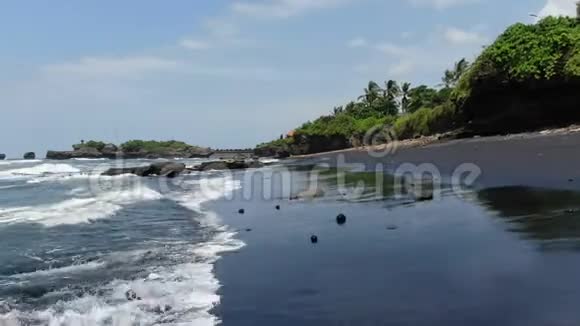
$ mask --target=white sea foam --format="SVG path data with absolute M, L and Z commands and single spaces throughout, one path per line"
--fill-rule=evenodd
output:
M 105 161 L 110 159 L 104 158 L 73 158 L 70 160 L 79 161 Z
M 116 280 L 91 293 L 72 301 L 60 301 L 55 305 L 45 310 L 25 311 L 13 310 L 5 314 L 0 314 L 0 326 L 20 326 L 27 322 L 33 321 L 38 324 L 53 326 L 99 325 L 116 325 L 121 326 L 162 324 L 211 326 L 221 322 L 209 312 L 221 301 L 218 292 L 221 285 L 213 273 L 213 266 L 223 252 L 238 250 L 244 246 L 243 242 L 234 238 L 235 234 L 219 223 L 217 215 L 211 212 L 203 212 L 201 223 L 223 231 L 216 234 L 210 241 L 190 246 L 182 252 L 186 257 L 191 257 L 191 262 L 178 265 L 165 265 L 149 267 L 146 272 L 147 277 L 133 280 Z M 122 205 L 132 200 L 131 189 L 123 192 L 105 192 L 94 198 L 69 200 L 62 203 L 46 207 L 20 208 L 0 211 L 0 223 L 10 218 L 14 221 L 20 221 L 32 218 L 42 223 L 67 222 L 78 222 L 78 216 L 83 216 L 81 220 L 87 220 L 85 213 L 91 215 L 97 210 L 101 216 L 110 214 Z M 191 182 L 192 189 L 187 194 L 171 193 L 164 197 L 173 199 L 186 208 L 201 212 L 203 203 L 231 194 L 241 184 L 229 177 L 203 179 L 198 182 Z M 137 261 L 146 251 L 114 255 L 111 259 L 129 263 Z M 100 262 L 93 265 L 62 268 L 58 270 L 40 271 L 35 273 L 54 273 L 75 271 L 74 268 L 101 268 Z M 153 199 L 161 198 L 161 194 L 139 188 L 139 198 L 143 199 L 143 192 Z M 125 294 L 129 290 L 133 290 L 142 300 L 128 301 Z
M 67 164 L 57 163 L 59 164 L 47 163 L 41 164 L 30 167 L 20 168 L 0 171 L 0 177 L 8 177 L 37 176 L 51 174 L 79 173 L 81 171 L 79 169 Z
M 210 241 L 190 248 L 189 253 L 192 257 L 197 256 L 199 262 L 182 264 L 170 267 L 160 266 L 151 268 L 148 278 L 135 280 L 116 280 L 102 287 L 100 293 L 107 293 L 103 296 L 87 295 L 69 302 L 59 302 L 56 306 L 43 311 L 25 312 L 15 310 L 0 316 L 0 325 L 13 326 L 21 326 L 20 320 L 33 320 L 45 325 L 73 326 L 80 325 L 98 326 L 103 325 L 117 325 L 122 326 L 159 324 L 164 323 L 174 325 L 215 325 L 220 322 L 216 317 L 210 314 L 210 310 L 220 302 L 220 297 L 217 293 L 221 285 L 213 274 L 213 265 L 221 253 L 240 249 L 244 244 L 240 241 L 233 239 L 233 233 L 224 233 Z M 142 300 L 127 301 L 125 292 L 132 289 Z
M 186 208 L 198 211 L 201 209 L 201 204 L 224 197 L 230 196 L 232 192 L 240 187 L 240 181 L 234 180 L 231 176 L 227 176 L 203 178 L 196 181 L 188 181 L 184 182 L 184 187 L 191 186 L 190 190 L 184 193 L 173 193 L 173 199 Z
M 0 209 L 0 223 L 40 223 L 46 226 L 52 226 L 64 224 L 75 224 L 87 222 L 91 220 L 100 219 L 112 216 L 124 206 L 142 201 L 157 200 L 162 198 L 162 195 L 140 184 L 134 186 L 125 190 L 115 190 L 99 193 L 95 197 L 85 198 L 74 198 L 53 204 L 30 207 L 20 207 L 4 209 Z
M 26 163 L 39 163 L 43 161 L 41 160 L 10 160 L 6 161 L 0 161 L 0 165 L 8 165 Z
M 279 159 L 267 158 L 261 158 L 258 160 L 262 163 L 267 164 L 271 164 L 276 163 L 280 161 Z
M 57 275 L 62 274 L 68 274 L 82 272 L 89 270 L 97 269 L 105 266 L 105 262 L 90 262 L 85 264 L 71 265 L 58 268 L 53 268 L 45 270 L 40 270 L 33 272 L 14 275 L 13 277 L 19 279 L 24 279 L 34 277 L 44 277 Z

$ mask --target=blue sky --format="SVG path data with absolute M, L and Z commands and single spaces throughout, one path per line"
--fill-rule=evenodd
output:
M 0 38 L 3 42 L 0 60 L 0 151 L 16 158 L 26 151 L 35 151 L 42 156 L 47 149 L 66 149 L 79 139 L 98 139 L 117 143 L 130 139 L 176 139 L 211 147 L 251 147 L 260 142 L 270 140 L 304 122 L 331 111 L 332 107 L 356 98 L 369 80 L 383 81 L 389 79 L 436 85 L 443 71 L 462 56 L 471 59 L 505 27 L 516 22 L 532 22 L 531 14 L 575 14 L 574 0 L 282 0 L 62 1 L 3 0 L 0 12 Z

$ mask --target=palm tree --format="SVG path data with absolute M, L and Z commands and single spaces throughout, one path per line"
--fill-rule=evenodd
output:
M 470 64 L 469 63 L 465 58 L 462 58 L 461 60 L 456 63 L 455 64 L 455 72 L 454 70 L 455 76 L 455 82 L 457 82 L 460 78 L 467 70 L 468 69 Z
M 363 89 L 365 94 L 360 96 L 359 99 L 365 102 L 369 105 L 373 103 L 379 96 L 379 93 L 381 90 L 380 86 L 375 82 L 373 81 L 369 81 L 367 88 Z
M 391 101 L 395 101 L 396 99 L 400 94 L 401 90 L 398 85 L 396 81 L 392 80 L 390 80 L 385 83 L 384 97 L 388 99 L 387 100 Z
M 464 58 L 454 64 L 453 70 L 445 70 L 444 75 L 442 78 L 443 86 L 446 88 L 450 88 L 454 87 L 464 73 L 466 72 L 470 65 L 468 61 Z
M 407 113 L 410 101 L 409 98 L 409 94 L 411 86 L 411 83 L 407 82 L 406 82 L 402 84 L 401 91 L 401 110 L 403 113 Z

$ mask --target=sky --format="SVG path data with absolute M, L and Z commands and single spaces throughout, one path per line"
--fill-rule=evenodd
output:
M 193 144 L 215 148 L 245 148 L 274 139 L 306 121 L 331 112 L 333 107 L 357 98 L 370 79 L 381 83 L 389 79 L 436 86 L 444 70 L 463 57 L 471 60 L 506 27 L 517 22 L 531 23 L 536 19 L 529 15 L 575 15 L 574 0 L 198 0 L 147 1 L 137 0 L 64 1 L 0 0 L 0 40 L 0 151 L 15 159 L 30 150 L 43 157 L 47 149 L 66 150 L 81 139 L 120 143 L 130 139 L 181 140 Z

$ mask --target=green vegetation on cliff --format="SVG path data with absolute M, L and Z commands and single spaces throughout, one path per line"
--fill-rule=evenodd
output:
M 173 140 L 169 141 L 154 141 L 132 140 L 124 143 L 119 146 L 125 152 L 138 152 L 143 151 L 153 153 L 159 153 L 171 151 L 178 152 L 182 151 L 186 151 L 190 149 L 196 147 L 186 144 L 188 143 Z
M 259 145 L 259 149 L 285 150 L 294 154 L 302 154 L 361 145 L 367 132 L 381 126 L 390 126 L 399 139 L 404 139 L 462 129 L 471 133 L 505 133 L 580 121 L 580 95 L 580 23 L 578 19 L 561 17 L 548 17 L 535 24 L 528 25 L 520 23 L 511 26 L 483 51 L 473 64 L 463 59 L 454 64 L 452 69 L 445 71 L 440 88 L 434 88 L 424 85 L 413 87 L 409 84 L 390 80 L 382 86 L 371 80 L 358 100 L 333 109 L 331 114 L 306 123 L 297 129 L 287 138 Z
M 90 148 L 95 149 L 101 151 L 106 145 L 104 142 L 91 140 L 87 142 L 83 141 L 81 141 L 81 143 L 73 145 L 73 148 L 77 150 L 81 149 Z

